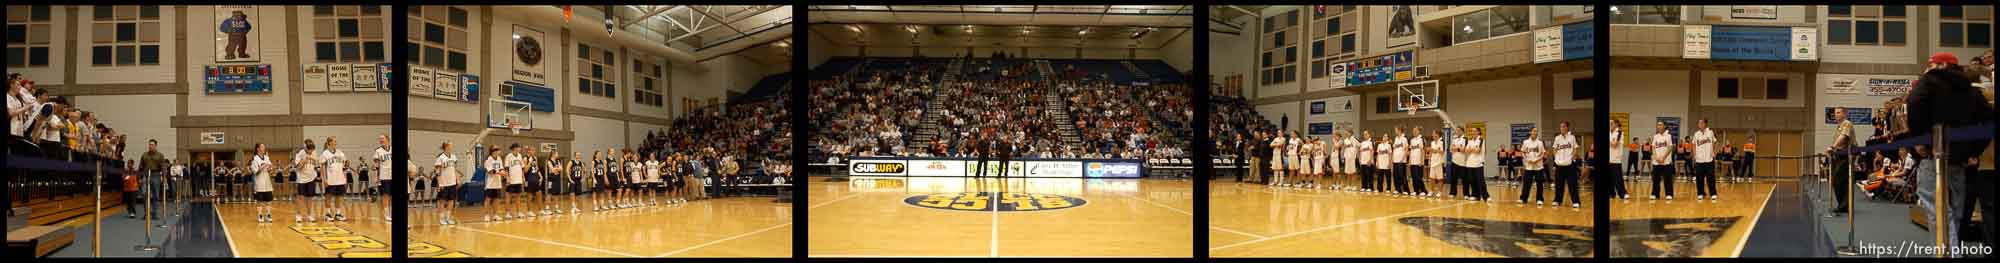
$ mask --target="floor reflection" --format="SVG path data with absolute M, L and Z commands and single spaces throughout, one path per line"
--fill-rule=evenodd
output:
M 1611 246 L 1611 255 L 1618 257 L 1692 257 L 1698 255 L 1701 251 L 1717 242 L 1725 232 L 1738 222 L 1742 217 L 1704 217 L 1700 218 L 1657 218 L 1616 220 L 1612 221 Z
M 1515 221 L 1506 221 L 1471 218 L 1436 217 L 1405 217 L 1397 219 L 1400 223 L 1421 229 L 1425 235 L 1456 245 L 1481 251 L 1511 257 L 1589 257 L 1592 247 L 1591 228 L 1587 226 L 1568 225 Z

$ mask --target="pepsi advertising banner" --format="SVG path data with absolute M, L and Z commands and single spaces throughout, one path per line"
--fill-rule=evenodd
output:
M 1084 168 L 1086 178 L 1139 178 L 1143 174 L 1142 169 L 1142 163 L 1138 161 L 1120 162 L 1087 162 Z

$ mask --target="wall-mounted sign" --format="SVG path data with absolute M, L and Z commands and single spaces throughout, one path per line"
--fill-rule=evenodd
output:
M 1533 62 L 1540 63 L 1559 61 L 1562 59 L 1562 32 L 1560 27 L 1549 27 L 1535 30 L 1533 37 Z
M 432 78 L 436 75 L 433 69 L 419 66 L 412 66 L 410 77 L 410 94 L 420 95 L 425 94 L 432 94 L 435 83 Z
M 1773 5 L 1735 5 L 1730 7 L 1730 18 L 1749 19 L 1778 19 L 1777 6 Z
M 1517 123 L 1513 124 L 1510 124 L 1510 137 L 1509 139 L 1510 145 L 1515 145 L 1520 143 L 1530 137 L 1534 137 L 1533 130 L 1537 125 L 1533 123 Z
M 535 29 L 515 24 L 513 32 L 513 43 L 512 47 L 513 65 L 511 72 L 515 81 L 539 85 L 546 83 L 545 65 L 549 60 L 545 55 L 545 50 L 544 46 L 548 43 L 544 33 Z
M 1709 48 L 1711 44 L 1711 27 L 1708 25 L 1688 25 L 1683 28 L 1683 58 L 1692 59 L 1707 59 L 1711 56 Z
M 352 64 L 350 67 L 353 80 L 352 92 L 373 92 L 386 90 L 388 88 L 383 88 L 379 80 L 380 75 L 376 66 L 371 64 Z
M 261 45 L 257 28 L 253 27 L 258 17 L 257 6 L 245 5 L 223 5 L 215 7 L 214 18 L 216 34 L 214 45 L 215 62 L 221 63 L 228 62 L 254 62 L 259 61 L 259 54 L 258 49 Z
M 328 91 L 327 82 L 328 68 L 328 64 L 306 64 L 301 66 L 302 74 L 303 91 L 308 92 L 324 92 Z
M 1856 125 L 1874 125 L 1872 115 L 1875 109 L 1863 107 L 1827 107 L 1823 109 L 1822 117 L 1824 124 L 1838 124 L 1840 118 L 1832 114 L 1835 109 L 1845 108 L 1846 112 L 1845 119 Z
M 1867 87 L 1866 94 L 1870 96 L 1891 96 L 1891 97 L 1907 95 L 1912 89 L 1916 79 L 1895 79 L 1869 78 L 1867 81 Z
M 200 135 L 200 144 L 209 145 L 218 145 L 226 143 L 226 136 L 224 132 L 201 132 Z
M 1572 60 L 1592 57 L 1594 53 L 1594 24 L 1590 22 L 1577 22 L 1562 26 L 1563 60 Z
M 1817 59 L 1816 37 L 1817 29 L 1806 27 L 1723 26 L 1722 26 L 1707 26 L 1710 33 L 1707 39 L 1695 38 L 1702 35 L 1683 35 L 1684 49 L 1707 49 L 1709 59 L 1730 60 L 1800 61 Z M 1684 51 L 1684 57 L 1691 57 Z
M 345 92 L 352 91 L 353 85 L 352 69 L 350 64 L 330 64 L 328 67 L 328 91 Z

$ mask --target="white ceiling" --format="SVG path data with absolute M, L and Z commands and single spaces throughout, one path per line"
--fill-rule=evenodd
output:
M 884 6 L 822 5 L 810 7 L 811 31 L 837 43 L 845 45 L 896 46 L 1067 47 L 1109 48 L 1158 48 L 1189 30 L 1193 22 L 1191 5 L 928 5 Z
M 615 12 L 617 25 L 623 29 L 647 34 L 672 48 L 684 51 L 703 59 L 732 54 L 744 55 L 760 62 L 771 63 L 789 63 L 791 53 L 788 46 L 782 47 L 775 45 L 780 42 L 788 42 L 791 34 L 792 10 L 790 5 L 621 5 L 608 7 Z M 585 8 L 576 8 L 578 13 L 601 17 L 607 6 L 598 5 Z

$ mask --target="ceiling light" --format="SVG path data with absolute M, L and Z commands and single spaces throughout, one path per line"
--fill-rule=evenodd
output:
M 847 27 L 851 30 L 849 31 L 858 32 L 862 32 L 863 30 L 862 28 L 856 25 L 850 25 Z
M 789 46 L 788 42 L 777 42 L 776 44 L 775 42 L 775 46 L 780 47 L 787 47 Z
M 1617 6 L 1612 6 L 1610 9 L 1611 12 L 1615 14 L 1620 14 L 1620 11 Z
M 521 38 L 521 36 L 517 34 L 513 34 L 511 37 L 514 39 L 518 39 L 517 40 Z

